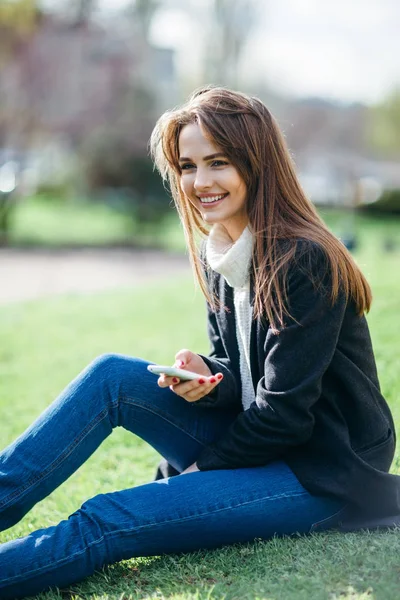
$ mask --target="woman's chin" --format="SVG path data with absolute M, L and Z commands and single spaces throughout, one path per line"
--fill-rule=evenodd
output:
M 202 217 L 205 222 L 211 225 L 215 224 L 222 221 L 223 219 L 217 215 L 214 215 L 209 212 L 202 212 Z

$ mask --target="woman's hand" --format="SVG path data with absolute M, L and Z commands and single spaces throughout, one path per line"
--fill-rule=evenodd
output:
M 223 377 L 222 373 L 212 374 L 209 368 L 200 356 L 188 350 L 184 349 L 178 352 L 175 357 L 175 362 L 173 366 L 185 370 L 191 371 L 199 374 L 199 378 L 195 380 L 187 381 L 181 383 L 177 377 L 169 377 L 162 374 L 158 380 L 159 387 L 169 387 L 173 392 L 182 397 L 189 402 L 194 402 L 211 393 L 215 387 L 219 384 Z

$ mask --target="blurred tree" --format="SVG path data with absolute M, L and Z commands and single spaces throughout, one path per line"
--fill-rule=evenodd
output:
M 0 5 L 0 67 L 3 67 L 5 63 L 14 57 L 19 51 L 21 47 L 31 36 L 35 32 L 38 22 L 38 18 L 40 14 L 37 1 L 35 0 L 1 0 Z
M 386 189 L 378 199 L 377 201 L 361 206 L 364 212 L 368 212 L 372 214 L 388 214 L 386 213 L 393 214 L 400 216 L 400 188 L 395 188 L 391 189 Z M 390 240 L 386 240 L 389 242 L 390 246 Z
M 2 71 L 2 78 L 0 82 L 0 147 L 7 145 L 9 136 L 15 131 L 20 132 L 29 127 L 33 118 L 28 112 L 22 112 L 20 108 L 21 102 L 11 102 L 7 94 L 8 78 L 16 75 L 10 71 L 6 72 L 6 67 L 22 59 L 27 50 L 30 41 L 39 27 L 41 15 L 36 0 L 1 0 L 0 5 L 0 67 Z
M 90 19 L 92 15 L 93 9 L 95 8 L 96 2 L 95 0 L 76 0 L 75 15 L 75 24 L 77 25 L 86 24 Z
M 141 130 L 133 121 L 129 126 L 125 121 L 125 127 L 122 122 L 116 125 L 106 127 L 101 131 L 96 131 L 87 139 L 82 151 L 86 172 L 89 191 L 96 198 L 103 198 L 128 214 L 137 222 L 154 222 L 162 219 L 169 208 L 169 203 L 161 179 L 154 169 L 151 160 L 143 150 L 143 141 L 148 139 L 148 130 L 146 126 Z
M 156 83 L 149 75 L 153 70 L 154 49 L 149 42 L 149 31 L 152 20 L 160 4 L 160 0 L 134 0 L 126 11 L 127 21 L 137 42 L 135 46 L 135 69 L 133 78 L 120 87 L 110 120 L 101 130 L 95 131 L 86 137 L 82 149 L 90 191 L 96 196 L 103 197 L 121 207 L 137 221 L 142 222 L 155 221 L 163 217 L 168 209 L 169 203 L 160 179 L 153 169 L 147 147 L 152 128 L 156 119 Z
M 211 81 L 216 84 L 227 85 L 234 87 L 238 86 L 240 60 L 242 52 L 256 22 L 260 2 L 256 0 L 213 0 L 211 16 L 211 23 L 206 46 L 206 51 L 204 81 Z
M 397 88 L 381 103 L 372 107 L 369 112 L 369 140 L 372 149 L 379 152 L 387 158 L 400 156 L 400 88 Z
M 161 0 L 133 0 L 130 12 L 133 20 L 137 25 L 140 32 L 143 38 L 148 41 L 149 32 L 153 18 L 156 12 L 161 4 Z
M 10 222 L 13 213 L 12 208 L 15 201 L 14 194 L 16 182 L 16 174 L 17 164 L 11 161 L 9 161 L 1 165 L 0 163 L 0 246 L 5 246 L 8 242 L 8 237 L 10 229 Z
M 0 156 L 0 171 L 3 163 L 9 160 L 24 149 L 26 137 L 32 130 L 34 119 L 30 112 L 21 110 L 21 103 L 17 101 L 11 103 L 7 90 L 9 78 L 13 76 L 12 70 L 7 72 L 7 67 L 15 61 L 19 60 L 26 53 L 29 42 L 39 26 L 41 14 L 36 0 L 1 0 L 0 5 L 0 68 L 2 72 L 2 78 L 0 82 L 0 148 L 5 156 Z M 15 206 L 15 196 L 14 191 L 0 189 L 0 244 L 6 246 L 12 218 L 12 212 Z
M 94 13 L 98 6 L 98 0 L 37 0 L 40 8 L 45 15 L 58 19 L 59 17 L 66 24 L 73 26 L 77 26 L 85 24 L 91 21 Z

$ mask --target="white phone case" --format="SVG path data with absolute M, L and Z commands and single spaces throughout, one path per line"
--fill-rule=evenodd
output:
M 155 365 L 148 365 L 147 369 L 153 374 L 158 375 L 164 374 L 168 376 L 177 377 L 182 381 L 186 381 L 193 380 L 197 379 L 201 377 L 199 374 L 181 369 L 169 366 Z

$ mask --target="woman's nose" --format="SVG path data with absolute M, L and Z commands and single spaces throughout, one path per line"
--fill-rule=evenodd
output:
M 196 178 L 195 176 L 194 186 L 195 190 L 199 192 L 205 191 L 211 188 L 213 183 L 212 177 L 210 172 L 206 170 L 200 169 L 198 168 L 196 172 Z

